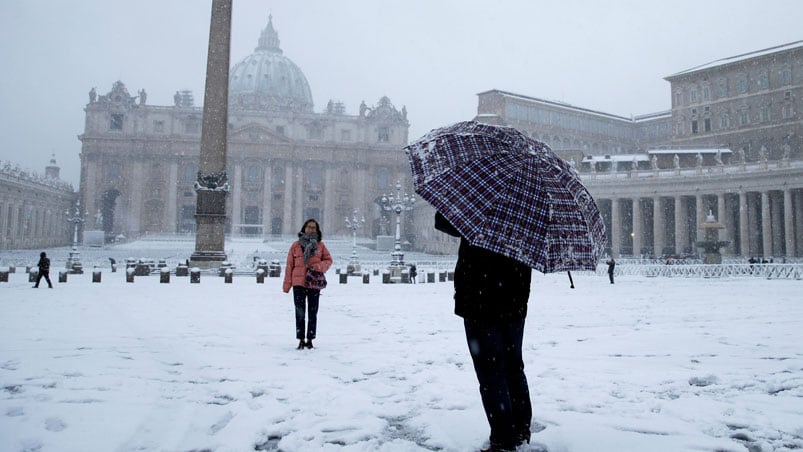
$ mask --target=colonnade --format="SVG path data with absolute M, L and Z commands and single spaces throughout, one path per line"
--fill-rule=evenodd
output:
M 772 171 L 765 167 L 750 168 L 734 174 L 713 174 L 701 171 L 675 172 L 655 179 L 656 174 L 630 174 L 625 177 L 591 178 L 584 181 L 600 207 L 608 232 L 608 252 L 612 255 L 653 256 L 698 254 L 696 242 L 703 239 L 701 226 L 710 212 L 724 227 L 718 240 L 729 242 L 722 250 L 723 255 L 770 258 L 790 258 L 803 256 L 803 164 L 782 170 Z

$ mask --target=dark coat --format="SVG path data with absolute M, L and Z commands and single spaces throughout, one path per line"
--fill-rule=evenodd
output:
M 441 215 L 437 212 L 435 220 L 436 229 L 461 239 L 455 271 L 454 279 L 455 295 L 455 314 L 467 319 L 507 321 L 526 318 L 530 289 L 532 269 L 526 265 L 500 254 L 472 245 Z
M 615 262 L 613 258 L 612 258 L 605 263 L 608 265 L 608 274 L 613 274 L 614 272 L 615 266 Z
M 41 256 L 39 260 L 37 265 L 40 273 L 48 273 L 50 269 L 50 261 L 49 257 Z

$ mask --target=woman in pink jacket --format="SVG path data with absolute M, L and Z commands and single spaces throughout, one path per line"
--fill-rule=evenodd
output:
M 320 290 L 307 288 L 305 284 L 307 268 L 324 273 L 332 266 L 332 258 L 328 250 L 322 241 L 322 235 L 319 224 L 313 219 L 308 219 L 298 234 L 299 239 L 292 244 L 288 252 L 283 285 L 283 292 L 288 293 L 292 287 L 295 307 L 296 337 L 299 341 L 297 349 L 313 348 L 312 340 L 316 338 L 317 320 L 317 313 L 319 304 Z M 309 316 L 305 336 L 305 311 L 308 311 Z

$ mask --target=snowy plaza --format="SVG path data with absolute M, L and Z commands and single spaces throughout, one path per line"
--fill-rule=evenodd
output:
M 340 285 L 333 269 L 327 274 L 330 283 L 321 296 L 318 337 L 315 350 L 295 350 L 292 296 L 281 292 L 281 278 L 266 278 L 263 285 L 245 271 L 238 272 L 230 285 L 217 275 L 204 273 L 198 285 L 173 275 L 169 284 L 161 284 L 157 274 L 126 283 L 124 271 L 110 272 L 108 256 L 165 258 L 171 267 L 193 250 L 190 240 L 152 240 L 82 251 L 86 272 L 48 289 L 32 290 L 25 273 L 10 273 L 9 282 L 0 283 L 0 451 L 245 451 L 250 450 L 315 451 L 470 451 L 479 449 L 488 433 L 460 318 L 452 314 L 452 283 L 384 284 L 375 275 L 367 285 L 358 277 Z M 574 273 L 575 289 L 570 289 L 566 274 L 534 275 L 523 350 L 533 403 L 533 451 L 743 451 L 795 450 L 803 447 L 803 374 L 801 280 L 757 278 L 681 278 L 620 276 L 612 286 L 603 274 Z M 254 256 L 283 261 L 289 240 L 271 242 L 236 240 L 226 245 L 233 263 L 243 270 Z M 420 273 L 453 265 L 453 258 L 411 254 L 405 260 L 419 262 Z M 353 247 L 350 239 L 326 241 L 335 256 L 335 267 L 344 268 Z M 0 266 L 33 264 L 38 251 L 4 252 Z M 55 276 L 68 252 L 66 248 L 49 251 Z M 377 263 L 388 254 L 357 246 L 360 257 Z M 103 269 L 102 283 L 91 283 L 93 266 Z

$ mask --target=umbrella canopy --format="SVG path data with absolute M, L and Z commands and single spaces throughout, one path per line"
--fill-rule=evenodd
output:
M 566 270 L 595 270 L 606 243 L 605 227 L 596 204 L 572 167 L 558 156 L 545 144 L 527 137 L 513 128 L 496 126 L 469 121 L 434 130 L 405 148 L 411 166 L 415 191 L 443 215 L 471 244 L 505 255 L 544 273 Z

